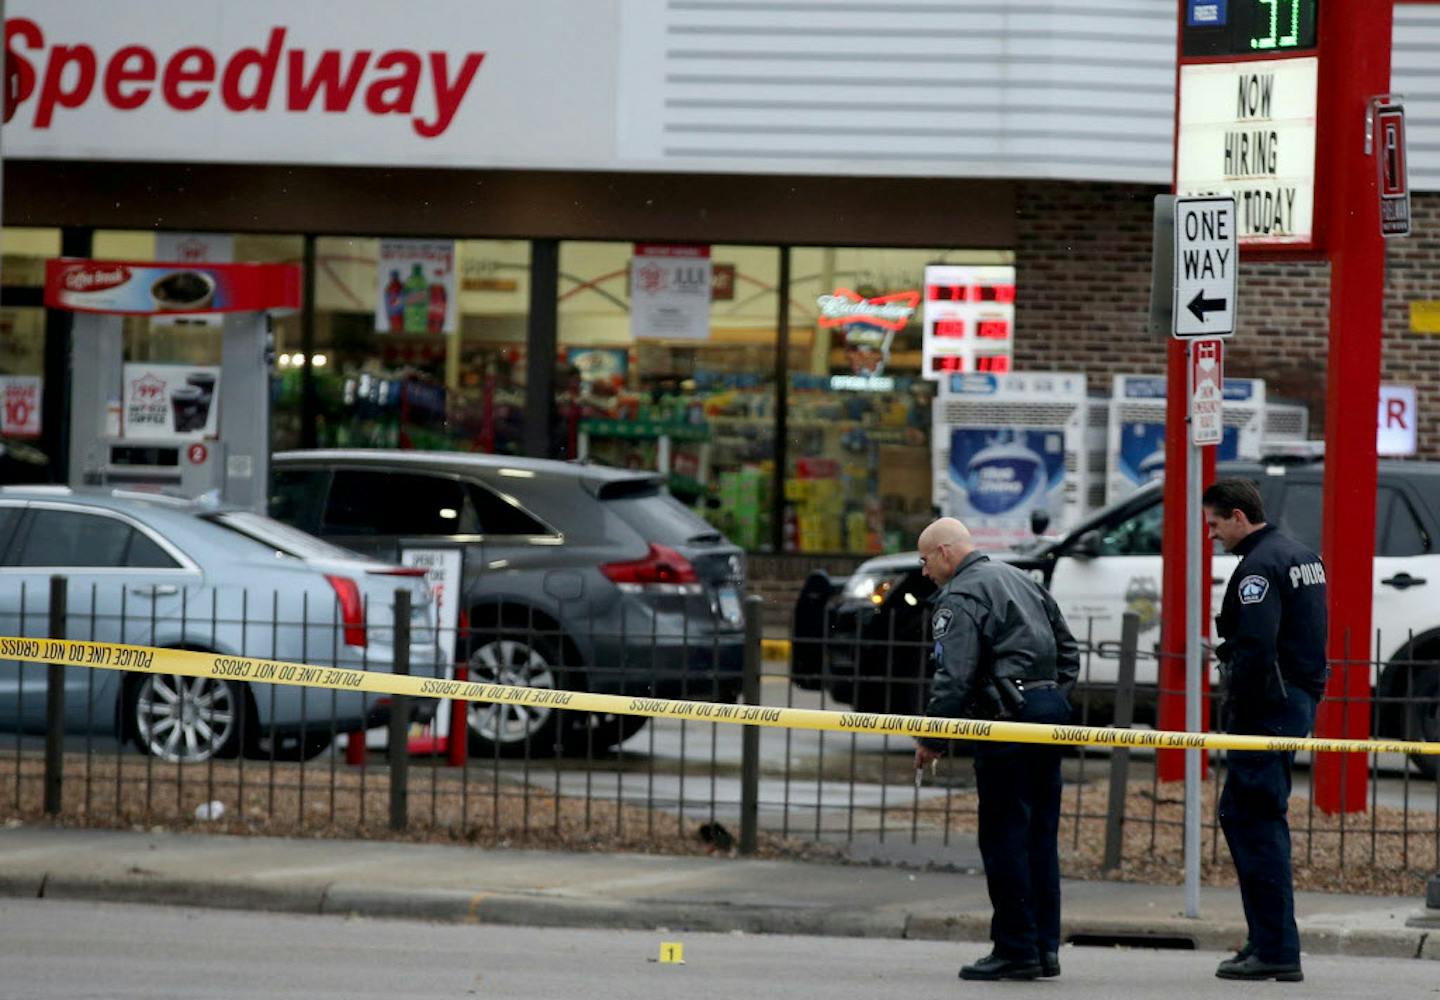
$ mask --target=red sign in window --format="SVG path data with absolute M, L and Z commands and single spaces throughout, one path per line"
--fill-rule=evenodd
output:
M 1008 321 L 1003 319 L 991 319 L 989 320 L 981 320 L 977 322 L 976 336 L 982 339 L 999 340 L 1008 339 L 1010 335 L 1010 326 Z
M 977 286 L 975 299 L 984 302 L 1007 303 L 1014 303 L 1015 289 L 1013 285 L 989 285 L 985 286 Z
M 1011 359 L 1005 355 L 988 355 L 976 357 L 976 372 L 1005 373 L 1011 371 Z
M 966 325 L 964 319 L 947 319 L 945 320 L 938 320 L 934 323 L 932 332 L 935 337 L 952 338 L 961 338 L 965 336 L 965 329 Z

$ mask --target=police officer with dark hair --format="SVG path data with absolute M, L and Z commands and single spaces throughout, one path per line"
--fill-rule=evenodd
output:
M 1262 500 L 1253 482 L 1233 479 L 1217 481 L 1202 494 L 1204 518 L 1212 536 L 1241 558 L 1229 581 L 1217 623 L 1222 641 L 1216 650 L 1225 682 L 1223 726 L 1230 733 L 1304 738 L 1311 730 L 1327 676 L 1325 649 L 1327 634 L 1326 585 L 1323 564 L 1315 553 L 1266 523 Z M 1300 945 L 1294 915 L 1290 833 L 1287 820 L 1293 753 L 1229 751 L 1228 772 L 1219 805 L 1219 817 L 1237 872 L 1249 937 L 1239 954 L 1219 965 L 1216 975 L 1224 979 L 1301 982 Z
M 924 575 L 941 587 L 933 599 L 934 675 L 927 711 L 929 716 L 998 719 L 1060 725 L 1071 717 L 1067 696 L 1079 673 L 1078 646 L 1052 597 L 1028 574 L 976 551 L 966 528 L 959 520 L 942 517 L 923 531 L 918 544 Z M 1030 979 L 1059 976 L 1060 893 L 1058 847 L 1061 748 L 1054 745 L 982 741 L 974 743 L 974 762 L 979 800 L 979 840 L 993 912 L 991 954 L 959 970 L 965 980 Z M 917 770 L 937 759 L 951 741 L 920 738 L 914 759 Z

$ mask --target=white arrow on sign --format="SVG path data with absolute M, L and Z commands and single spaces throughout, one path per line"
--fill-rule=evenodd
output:
M 1173 336 L 1180 338 L 1228 336 L 1234 333 L 1238 250 L 1234 196 L 1176 197 L 1174 225 Z

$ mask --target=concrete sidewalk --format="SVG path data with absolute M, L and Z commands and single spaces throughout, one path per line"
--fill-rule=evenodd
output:
M 722 931 L 982 941 L 987 939 L 989 908 L 982 876 L 812 862 L 514 850 L 400 843 L 17 827 L 0 831 L 0 895 L 537 926 Z M 1064 887 L 1066 939 L 1092 943 L 1133 942 L 1221 951 L 1238 947 L 1246 934 L 1236 889 L 1204 889 L 1201 920 L 1184 919 L 1182 888 L 1068 880 Z M 1299 893 L 1296 900 L 1305 950 L 1309 953 L 1440 959 L 1440 911 L 1425 910 L 1423 899 Z

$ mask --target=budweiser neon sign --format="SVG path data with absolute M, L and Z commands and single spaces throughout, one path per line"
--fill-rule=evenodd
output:
M 386 51 L 323 49 L 287 44 L 287 26 L 271 26 L 262 45 L 220 51 L 201 44 L 162 52 L 140 43 L 126 44 L 109 53 L 82 42 L 50 40 L 36 21 L 18 17 L 5 21 L 6 69 L 14 75 L 14 88 L 5 101 L 5 121 L 33 100 L 30 125 L 39 131 L 51 128 L 57 116 L 98 103 L 123 113 L 158 105 L 175 112 L 193 112 L 212 104 L 234 114 L 273 111 L 342 114 L 353 112 L 408 118 L 415 133 L 425 139 L 439 137 L 450 127 L 485 58 L 485 52 L 465 52 L 453 65 L 447 52 L 395 48 Z
M 917 309 L 920 301 L 920 291 L 908 291 L 872 298 L 863 297 L 851 289 L 841 287 L 831 294 L 819 296 L 817 302 L 820 310 L 819 325 L 823 327 L 837 327 L 860 323 L 898 332 L 907 325 Z

